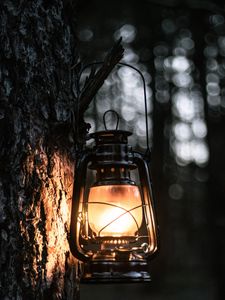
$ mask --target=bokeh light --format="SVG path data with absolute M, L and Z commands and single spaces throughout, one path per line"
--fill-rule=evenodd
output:
M 133 134 L 129 139 L 132 145 L 142 149 L 146 149 L 146 130 L 144 102 L 144 96 L 143 83 L 140 76 L 136 71 L 125 66 L 120 66 L 119 68 L 114 70 L 105 82 L 97 94 L 94 102 L 90 106 L 86 113 L 86 116 L 92 126 L 90 132 L 96 131 L 104 129 L 101 119 L 105 111 L 109 109 L 115 110 L 120 116 L 120 121 L 119 128 L 126 130 L 130 130 Z M 129 46 L 126 51 L 123 61 L 132 65 L 139 69 L 142 73 L 145 79 L 146 83 L 147 109 L 148 117 L 148 134 L 151 144 L 152 142 L 152 123 L 151 116 L 153 108 L 152 99 L 152 90 L 149 85 L 152 79 L 151 76 L 147 70 L 146 66 L 139 62 L 139 55 Z M 120 28 L 120 32 L 131 32 L 136 32 L 133 26 L 127 24 Z M 107 121 L 107 126 L 112 129 L 115 128 L 115 120 L 109 118 Z M 128 39 L 128 33 L 126 38 L 131 42 L 131 37 Z M 119 34 L 117 30 L 115 34 Z
M 125 24 L 114 33 L 114 37 L 116 41 L 117 40 L 121 37 L 122 37 L 124 43 L 130 43 L 134 41 L 136 36 L 136 29 L 133 25 L 129 24 Z

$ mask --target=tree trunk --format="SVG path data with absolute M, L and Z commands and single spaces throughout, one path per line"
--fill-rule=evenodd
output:
M 71 70 L 71 66 L 77 62 L 77 47 L 74 34 L 75 22 L 74 5 L 68 1 L 58 0 L 46 1 L 42 0 L 20 1 L 2 0 L 0 6 L 0 82 L 0 200 L 1 255 L 0 288 L 0 299 L 78 299 L 79 289 L 78 283 L 79 271 L 78 264 L 71 256 L 67 240 L 70 218 L 74 162 L 71 154 L 73 147 L 72 130 L 72 109 L 74 105 L 73 92 L 75 92 L 73 84 L 74 75 Z

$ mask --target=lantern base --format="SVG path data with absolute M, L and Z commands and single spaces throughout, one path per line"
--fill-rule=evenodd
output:
M 81 279 L 81 283 L 116 283 L 147 282 L 151 282 L 151 277 L 149 271 L 149 267 L 146 261 L 128 261 L 124 262 L 108 261 L 93 261 L 85 264 L 83 270 L 83 275 Z

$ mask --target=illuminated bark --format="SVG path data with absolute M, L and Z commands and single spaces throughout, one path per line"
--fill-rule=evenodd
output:
M 45 1 L 38 0 L 30 1 L 12 1 L 2 0 L 0 6 L 0 79 L 1 83 L 0 88 L 0 214 L 1 244 L 0 299 L 78 299 L 79 290 L 78 281 L 78 264 L 71 256 L 67 240 L 70 217 L 74 161 L 71 154 L 73 149 L 72 129 L 72 114 L 71 110 L 74 106 L 73 91 L 74 75 L 71 71 L 71 66 L 77 62 L 76 41 L 74 35 L 74 8 L 70 2 L 61 0 Z

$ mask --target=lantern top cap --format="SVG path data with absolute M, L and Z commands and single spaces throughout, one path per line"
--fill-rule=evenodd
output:
M 96 144 L 100 144 L 111 143 L 111 144 L 122 143 L 127 144 L 128 136 L 132 135 L 132 133 L 128 131 L 120 130 L 104 130 L 106 131 L 101 131 L 93 133 L 92 132 L 89 136 L 90 138 L 94 138 L 96 142 Z

